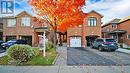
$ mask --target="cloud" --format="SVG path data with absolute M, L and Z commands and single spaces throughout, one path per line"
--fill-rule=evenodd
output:
M 109 21 L 114 18 L 122 18 L 128 16 L 130 16 L 129 12 L 130 14 L 130 1 L 126 0 L 101 0 L 97 2 L 95 1 L 96 2 L 91 2 L 94 0 L 89 0 L 87 1 L 86 2 L 86 6 L 84 6 L 84 12 L 88 12 L 92 10 L 94 10 L 102 14 L 103 16 L 104 14 L 103 22 L 105 22 Z
M 103 19 L 103 23 L 107 22 L 113 19 L 114 18 L 123 18 L 127 16 L 130 16 L 130 1 L 126 0 L 86 0 L 85 6 L 83 7 L 83 11 L 87 13 L 88 12 L 92 10 L 94 10 L 102 14 L 103 15 L 104 15 Z M 15 15 L 23 11 L 26 11 L 33 15 L 34 13 L 32 11 L 31 7 L 28 3 L 27 1 L 29 0 L 15 0 L 15 13 L 11 15 Z M 11 16 L 7 14 L 8 15 L 2 15 L 1 13 L 0 17 L 3 16 Z

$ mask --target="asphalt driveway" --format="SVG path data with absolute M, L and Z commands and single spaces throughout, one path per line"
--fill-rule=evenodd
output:
M 95 49 L 85 48 L 67 48 L 67 65 L 92 65 L 96 66 L 94 65 L 103 66 L 109 66 L 114 65 L 112 66 L 119 65 L 130 65 L 130 62 L 126 62 L 129 61 L 130 61 L 130 57 L 129 59 L 128 54 L 126 55 L 125 53 L 125 55 L 121 53 L 115 52 L 99 52 L 99 51 Z

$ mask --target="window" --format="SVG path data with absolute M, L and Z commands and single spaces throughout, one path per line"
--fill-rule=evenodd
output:
M 103 40 L 101 39 L 97 39 L 96 42 L 103 42 Z
M 16 20 L 14 19 L 8 19 L 7 22 L 7 27 L 15 27 L 16 25 Z
M 90 17 L 88 20 L 88 26 L 95 27 L 93 26 L 97 26 L 97 19 L 93 17 Z
M 112 28 L 117 28 L 117 24 L 116 23 L 112 23 Z
M 128 36 L 128 39 L 130 39 L 130 33 Z
M 23 17 L 22 20 L 22 26 L 30 26 L 30 17 Z
M 106 42 L 115 42 L 115 40 L 113 39 L 106 39 Z

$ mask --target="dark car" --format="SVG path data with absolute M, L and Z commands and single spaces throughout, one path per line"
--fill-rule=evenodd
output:
M 0 40 L 0 45 L 5 42 L 1 41 Z
M 116 39 L 108 38 L 102 38 L 100 39 L 96 39 L 92 45 L 92 48 L 96 48 L 100 50 L 99 51 L 107 50 L 108 51 L 116 51 L 114 50 L 118 49 L 118 45 L 115 40 Z
M 0 49 L 3 49 L 1 45 L 1 44 L 5 42 L 1 41 L 0 42 Z
M 27 41 L 25 40 L 11 40 L 5 43 L 2 43 L 1 45 L 4 49 L 8 48 L 13 45 L 16 44 L 27 44 Z

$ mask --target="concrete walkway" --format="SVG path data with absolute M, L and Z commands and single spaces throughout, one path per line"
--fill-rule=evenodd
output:
M 0 66 L 0 73 L 130 73 L 130 66 L 124 66 L 126 67 L 122 66 L 60 66 L 62 67 L 56 66 Z
M 57 65 L 60 66 L 66 66 L 67 64 L 67 47 L 58 47 L 56 51 L 57 51 L 59 55 L 55 63 L 56 67 Z

